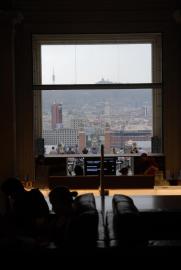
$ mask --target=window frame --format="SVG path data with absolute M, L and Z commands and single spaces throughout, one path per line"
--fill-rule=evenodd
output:
M 160 33 L 149 33 L 133 34 L 83 34 L 73 35 L 69 34 L 63 35 L 33 35 L 32 39 L 33 49 L 33 86 L 32 86 L 34 94 L 34 141 L 42 135 L 42 108 L 41 91 L 46 90 L 96 90 L 117 89 L 118 91 L 122 89 L 152 89 L 152 135 L 160 138 L 161 142 L 161 153 L 163 153 L 163 136 L 162 132 L 163 128 L 162 114 L 163 110 L 162 105 L 162 95 L 163 91 L 162 76 L 162 38 Z M 136 44 L 152 43 L 152 83 L 142 83 L 96 84 L 41 84 L 41 45 L 75 44 L 117 44 Z

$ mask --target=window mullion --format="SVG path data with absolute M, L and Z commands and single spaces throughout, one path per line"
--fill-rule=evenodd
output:
M 74 84 L 68 85 L 70 84 L 63 84 L 65 85 L 57 84 L 40 85 L 34 84 L 33 86 L 33 90 L 82 90 L 87 89 L 92 90 L 96 89 L 100 90 L 113 89 L 119 89 L 117 90 L 124 89 L 149 89 L 162 88 L 162 84 L 160 83 L 141 83 L 137 84 Z

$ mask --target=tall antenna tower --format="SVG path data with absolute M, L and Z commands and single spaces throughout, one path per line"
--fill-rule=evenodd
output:
M 76 85 L 77 81 L 77 54 L 76 56 L 77 52 L 77 49 L 75 44 L 75 49 L 74 54 L 75 52 L 74 65 L 74 70 L 75 82 L 74 82 Z
M 53 67 L 52 78 L 52 84 L 55 84 L 55 74 L 54 69 Z

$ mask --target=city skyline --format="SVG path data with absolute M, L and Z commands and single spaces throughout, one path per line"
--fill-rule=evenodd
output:
M 70 147 L 75 148 L 76 144 L 82 145 L 82 148 L 86 147 L 90 148 L 96 145 L 97 148 L 100 148 L 100 144 L 105 142 L 105 130 L 109 125 L 110 133 L 110 138 L 111 144 L 106 148 L 111 150 L 114 147 L 119 148 L 123 147 L 123 144 L 127 143 L 125 139 L 130 140 L 142 140 L 147 149 L 151 149 L 152 117 L 152 103 L 151 101 L 152 91 L 147 89 L 135 90 L 122 90 L 118 92 L 114 90 L 107 91 L 97 90 L 93 92 L 95 90 L 84 91 L 75 90 L 70 93 L 70 91 L 43 91 L 43 107 L 46 107 L 46 113 L 43 114 L 43 133 L 46 139 L 47 144 L 64 144 L 68 148 Z M 62 125 L 57 125 L 56 130 L 52 131 L 52 115 L 51 110 L 52 106 L 61 107 L 62 120 Z M 114 131 L 128 131 L 127 135 L 121 133 L 115 136 L 121 137 L 115 141 L 114 136 Z M 81 130 L 84 130 L 85 135 L 81 135 L 82 139 L 82 144 L 80 141 L 80 134 Z M 130 103 L 130 95 L 134 93 L 135 96 Z M 121 95 L 123 104 L 120 107 L 120 97 Z M 140 134 L 141 130 L 146 132 L 144 136 Z M 44 106 L 47 101 L 49 105 Z M 78 133 L 73 133 L 76 129 Z M 79 152 L 81 152 L 81 148 L 79 146 Z M 124 95 L 120 94 L 125 91 Z M 145 144 L 148 139 L 149 143 Z M 139 143 L 141 147 L 143 143 Z M 57 100 L 57 105 L 54 100 Z M 113 92 L 117 93 L 115 96 Z

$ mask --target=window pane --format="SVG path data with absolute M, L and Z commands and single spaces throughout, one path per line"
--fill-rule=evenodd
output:
M 41 45 L 41 56 L 42 84 L 77 84 L 120 83 L 152 83 L 152 47 L 151 43 L 137 44 L 111 44 L 67 45 Z
M 46 154 L 49 154 L 53 146 L 58 153 L 82 153 L 83 149 L 87 147 L 88 153 L 93 154 L 100 153 L 100 148 L 101 144 L 105 144 L 105 153 L 111 154 L 114 153 L 130 153 L 135 145 L 139 152 L 146 151 L 151 153 L 151 140 L 153 131 L 152 118 L 153 120 L 152 109 L 152 89 L 139 89 L 111 90 L 60 90 L 42 91 L 42 136 L 45 142 Z

